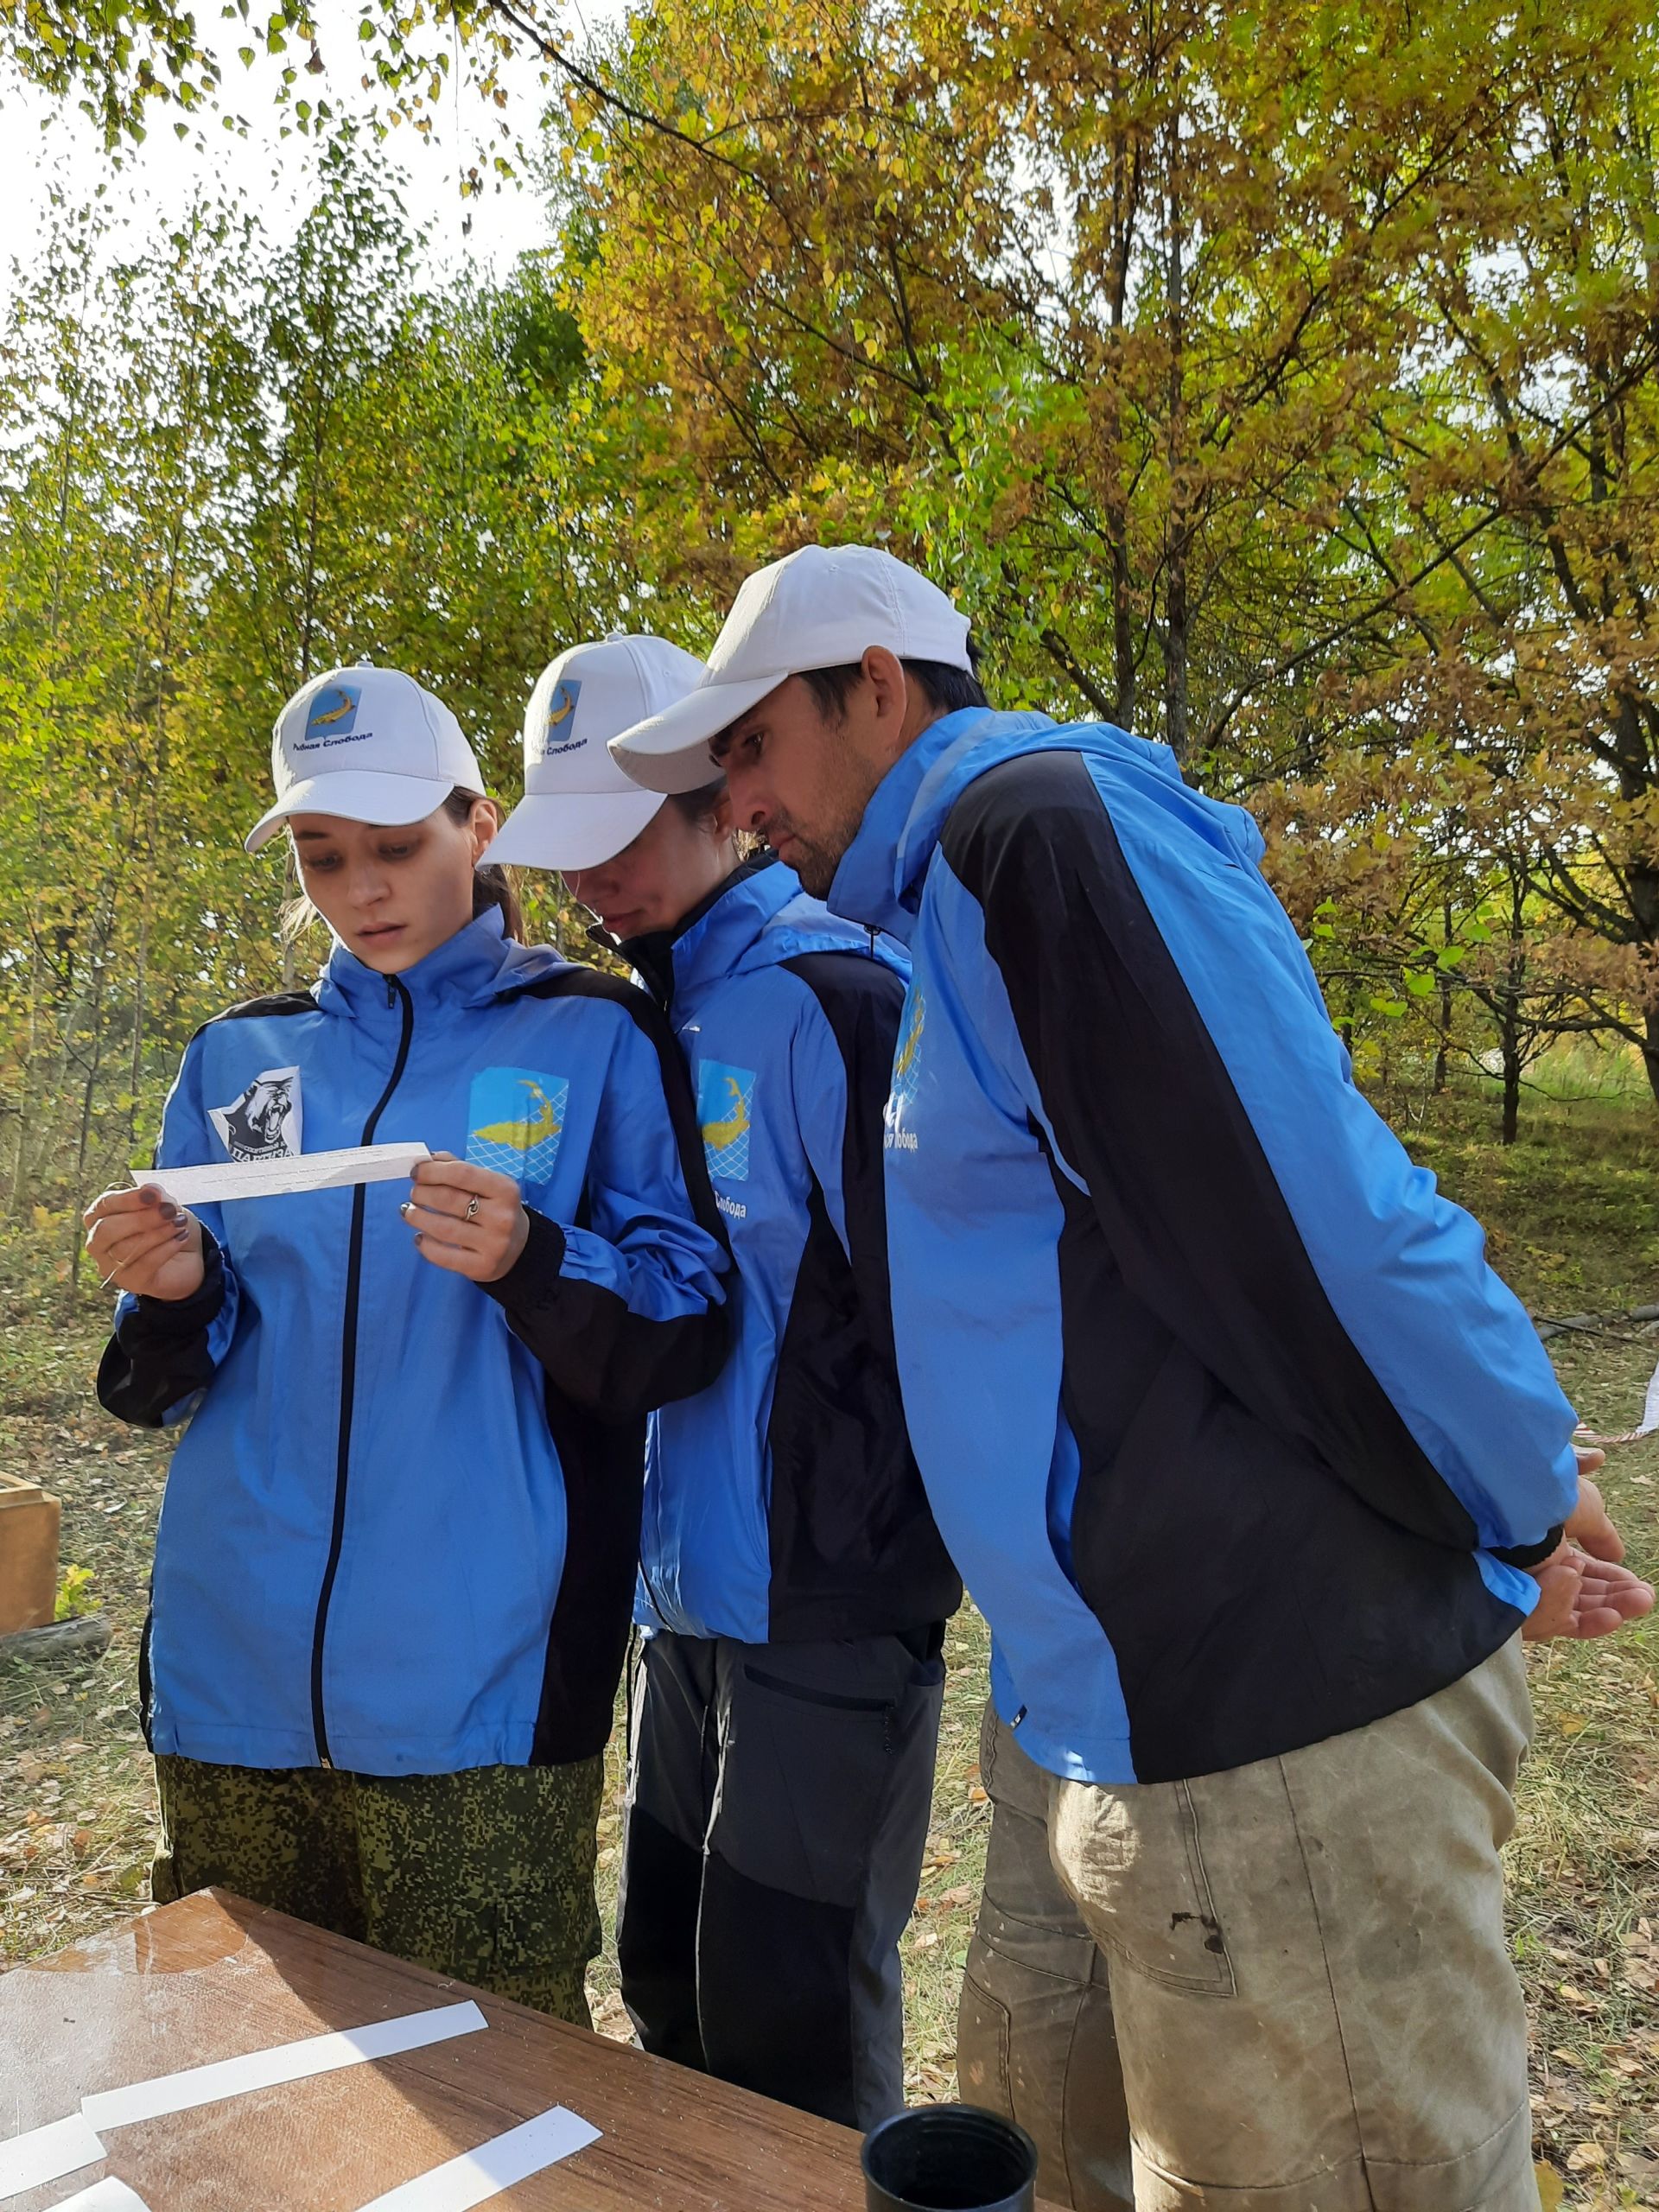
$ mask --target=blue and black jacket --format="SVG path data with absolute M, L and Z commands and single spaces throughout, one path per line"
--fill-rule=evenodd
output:
M 734 1258 L 733 1355 L 717 1380 L 699 1395 L 668 1405 L 651 1422 L 638 1617 L 645 1627 L 752 1643 L 840 1639 L 931 1628 L 956 1610 L 962 1587 L 939 1540 L 906 1430 L 892 1349 L 882 1165 L 882 1115 L 905 988 L 903 954 L 889 941 L 834 918 L 783 866 L 766 861 L 743 866 L 672 931 L 628 942 L 621 949 L 668 1012 L 691 1070 L 704 1154 Z
M 583 1758 L 603 1748 L 624 1654 L 636 1567 L 645 1415 L 666 1400 L 705 1388 L 725 1351 L 724 1242 L 706 1179 L 685 1072 L 664 1021 L 640 991 L 554 955 L 508 944 L 494 913 L 474 922 L 402 976 L 383 976 L 337 945 L 316 989 L 244 1005 L 207 1024 L 190 1043 L 164 1116 L 157 1165 L 205 1164 L 272 1140 L 291 1101 L 303 1107 L 301 1150 L 416 1140 L 517 1175 L 531 1218 L 525 1250 L 506 1275 L 484 1287 L 423 1261 L 399 1213 L 404 1182 L 201 1206 L 207 1280 L 188 1301 L 123 1298 L 98 1384 L 107 1408 L 149 1426 L 191 1417 L 170 1465 L 157 1539 L 144 1703 L 156 1751 L 266 1769 L 325 1764 L 381 1776 Z
M 964 710 L 929 727 L 877 788 L 830 893 L 835 911 L 906 938 L 914 965 L 889 1103 L 887 1149 L 894 1325 L 908 1423 L 942 1532 L 995 1633 L 994 1698 L 1033 1758 L 1058 1774 L 1101 1782 L 1176 1780 L 1288 1751 L 1406 1707 L 1461 1677 L 1513 1634 L 1537 1594 L 1522 1568 L 1551 1548 L 1576 1494 L 1572 1414 L 1522 1308 L 1486 1266 L 1478 1225 L 1440 1195 L 1357 1090 L 1296 933 L 1260 872 L 1261 839 L 1246 815 L 1186 788 L 1168 751 L 1111 728 Z

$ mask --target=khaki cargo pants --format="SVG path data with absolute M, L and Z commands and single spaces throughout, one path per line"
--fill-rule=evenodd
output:
M 1514 1826 L 1512 1792 L 1530 1720 L 1519 1637 L 1463 1680 L 1414 1708 L 1304 1751 L 1179 1784 L 1092 1788 L 1036 1769 L 987 1708 L 982 1770 L 995 1806 L 985 1895 L 963 1991 L 959 2068 L 964 2097 L 1010 2112 L 1039 2139 L 1043 2192 L 1093 2212 L 1133 2202 L 1138 2212 L 1537 2212 L 1527 2099 L 1525 2016 L 1503 1929 L 1500 1849 Z

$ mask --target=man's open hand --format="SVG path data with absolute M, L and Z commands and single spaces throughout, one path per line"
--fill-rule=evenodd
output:
M 1579 1446 L 1580 1501 L 1566 1522 L 1563 1541 L 1549 1559 L 1530 1571 L 1540 1585 L 1540 1600 L 1522 1631 L 1528 1640 L 1589 1639 L 1606 1635 L 1653 1611 L 1654 1588 L 1622 1565 L 1624 1547 L 1591 1474 L 1605 1464 L 1603 1452 Z

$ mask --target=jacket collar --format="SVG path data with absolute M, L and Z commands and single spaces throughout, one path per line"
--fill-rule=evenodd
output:
M 960 781 L 963 763 L 995 725 L 1002 730 L 1014 721 L 1039 730 L 1053 726 L 1046 715 L 1008 716 L 971 707 L 944 715 L 924 729 L 887 772 L 871 797 L 853 842 L 842 856 L 826 900 L 832 912 L 909 940 L 919 904 L 920 884 Z
M 413 966 L 392 979 L 370 968 L 337 940 L 320 980 L 316 995 L 323 1008 L 363 1020 L 401 1018 L 400 984 L 412 1002 L 416 1016 L 447 1007 L 483 1005 L 565 965 L 550 949 L 524 947 L 505 938 L 501 913 L 493 908 L 467 925 Z
M 619 942 L 598 929 L 588 935 L 626 958 L 664 1009 L 724 978 L 753 947 L 773 917 L 801 893 L 798 878 L 767 853 L 741 863 L 671 928 Z
M 1060 725 L 1045 715 L 971 709 L 945 715 L 925 730 L 879 785 L 836 874 L 828 901 L 832 912 L 909 939 L 919 911 L 925 878 L 951 809 L 967 786 L 991 769 L 1022 755 L 1060 750 L 1082 753 L 1118 804 L 1160 823 L 1162 836 L 1194 836 L 1241 866 L 1259 866 L 1264 849 L 1261 833 L 1245 809 L 1210 798 L 1186 785 L 1170 749 L 1103 722 Z

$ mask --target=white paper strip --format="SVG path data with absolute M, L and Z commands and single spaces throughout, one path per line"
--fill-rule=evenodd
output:
M 1605 1433 L 1592 1431 L 1582 1426 L 1575 1432 L 1575 1440 L 1587 1445 L 1599 1446 L 1620 1446 L 1641 1440 L 1659 1430 L 1659 1367 L 1656 1367 L 1647 1388 L 1643 1409 L 1639 1427 L 1619 1433 Z
M 183 1205 L 283 1195 L 408 1177 L 416 1163 L 430 1156 L 424 1142 L 399 1142 L 343 1148 L 273 1160 L 133 1171 L 134 1186 L 155 1185 Z
M 464 2212 L 599 2139 L 601 2132 L 564 2107 L 556 2106 L 469 2152 L 447 2162 L 372 2200 L 362 2212 Z
M 486 2028 L 487 2023 L 475 2003 L 468 2001 L 342 2031 L 326 2033 L 84 2097 L 81 2113 L 93 2127 L 109 2130 L 251 2091 L 305 2078 L 362 2062 L 391 2056 Z
M 105 2150 L 91 2122 L 80 2112 L 0 2143 L 0 2199 L 33 2189 L 103 2158 Z
M 145 2202 L 126 2183 L 113 2177 L 110 2177 L 52 2208 L 52 2212 L 149 2212 Z

